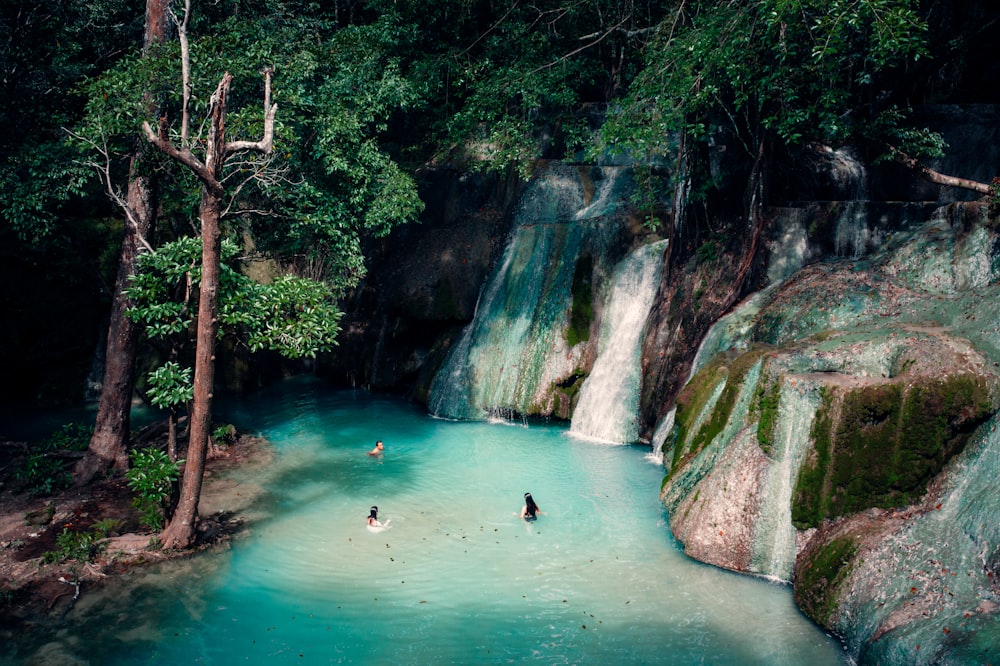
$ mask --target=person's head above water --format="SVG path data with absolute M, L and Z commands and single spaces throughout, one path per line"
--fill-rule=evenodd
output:
M 370 509 L 370 513 L 369 518 L 373 519 L 377 519 L 378 506 L 372 506 Z
M 525 509 L 526 514 L 533 517 L 535 516 L 538 510 L 537 505 L 533 499 L 530 492 L 524 493 Z

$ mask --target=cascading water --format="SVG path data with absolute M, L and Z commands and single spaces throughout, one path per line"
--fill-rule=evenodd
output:
M 655 428 L 651 440 L 651 452 L 648 456 L 651 462 L 662 466 L 672 455 L 674 427 L 676 412 L 676 408 L 672 408 L 668 412 L 658 423 Z
M 573 303 L 572 284 L 578 261 L 586 255 L 594 261 L 594 273 L 607 273 L 621 255 L 620 237 L 625 227 L 616 212 L 632 183 L 622 168 L 612 167 L 590 170 L 595 179 L 592 197 L 581 170 L 555 163 L 533 180 L 519 206 L 515 228 L 502 259 L 484 289 L 474 317 L 431 384 L 429 406 L 432 414 L 443 418 L 478 419 L 500 416 L 549 413 L 553 388 L 577 372 L 587 347 L 583 344 L 569 345 L 565 333 Z
M 836 220 L 835 243 L 835 251 L 837 255 L 858 258 L 867 252 L 869 245 L 877 244 L 878 233 L 869 227 L 868 203 L 869 195 L 868 175 L 863 163 L 848 149 L 842 148 L 830 152 L 830 174 L 845 199 Z
M 799 381 L 794 385 L 787 382 L 782 385 L 779 401 L 774 447 L 770 455 L 772 461 L 767 470 L 762 492 L 760 515 L 754 532 L 751 571 L 783 581 L 791 580 L 796 556 L 796 531 L 791 519 L 792 494 L 805 453 L 810 447 L 809 433 L 819 401 L 818 392 Z
M 638 440 L 638 407 L 641 384 L 641 342 L 647 319 L 657 292 L 662 265 L 663 251 L 666 241 L 661 241 L 638 249 L 618 265 L 610 301 L 604 312 L 599 343 L 599 355 L 589 376 L 582 386 L 578 403 L 574 411 L 570 432 L 575 435 L 612 443 L 630 443 Z

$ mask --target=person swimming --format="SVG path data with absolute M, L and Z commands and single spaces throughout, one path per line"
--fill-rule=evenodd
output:
M 375 446 L 372 450 L 368 452 L 368 455 L 373 456 L 378 456 L 382 454 L 384 450 L 384 446 L 382 441 L 378 440 L 375 445 Z
M 524 499 L 525 503 L 521 510 L 520 517 L 527 520 L 535 520 L 540 510 L 530 493 L 526 492 L 524 495 Z
M 378 507 L 373 505 L 370 509 L 370 513 L 367 519 L 367 522 L 370 527 L 381 527 L 382 525 L 378 519 L 377 515 L 378 513 Z

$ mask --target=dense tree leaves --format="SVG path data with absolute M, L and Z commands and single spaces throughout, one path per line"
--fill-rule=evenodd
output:
M 431 104 L 422 114 L 412 114 L 406 121 L 420 125 L 414 155 L 441 160 L 465 157 L 495 167 L 517 164 L 523 167 L 545 152 L 560 157 L 573 154 L 589 141 L 590 129 L 580 108 L 615 98 L 635 71 L 646 39 L 663 14 L 662 3 L 607 0 L 586 3 L 553 1 L 496 3 L 483 0 L 441 0 L 434 2 L 395 0 L 368 3 L 381 17 L 380 25 L 396 27 L 407 74 L 424 85 Z
M 644 153 L 655 153 L 665 148 L 665 138 L 680 130 L 697 139 L 723 127 L 749 155 L 755 155 L 761 138 L 770 135 L 789 145 L 813 139 L 838 144 L 856 138 L 884 111 L 900 112 L 893 105 L 890 76 L 927 54 L 925 43 L 926 27 L 913 0 L 877 0 L 869 3 L 850 0 L 740 0 L 725 2 L 676 2 L 671 17 L 660 25 L 654 42 L 647 48 L 645 65 L 607 130 L 607 141 L 620 141 Z
M 238 339 L 252 351 L 269 349 L 290 358 L 311 358 L 335 344 L 340 314 L 332 291 L 323 283 L 290 275 L 280 276 L 266 283 L 255 282 L 240 271 L 240 250 L 233 242 L 227 240 L 223 245 L 223 261 L 219 300 L 219 338 L 229 335 Z M 129 312 L 130 317 L 144 324 L 148 336 L 158 341 L 164 350 L 170 350 L 182 358 L 190 358 L 189 339 L 197 309 L 196 300 L 201 278 L 201 239 L 187 236 L 141 256 L 139 273 L 133 278 L 128 294 L 136 305 Z M 165 377 L 174 378 L 178 372 L 167 372 Z M 171 387 L 181 383 L 171 381 Z

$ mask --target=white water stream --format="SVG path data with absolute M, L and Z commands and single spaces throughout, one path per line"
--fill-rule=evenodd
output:
M 603 315 L 598 357 L 589 376 L 582 386 L 578 403 L 574 412 L 570 432 L 574 435 L 612 443 L 632 443 L 639 440 L 638 413 L 641 384 L 641 362 L 642 340 L 647 319 L 658 289 L 665 240 L 638 249 L 619 264 L 609 304 Z

